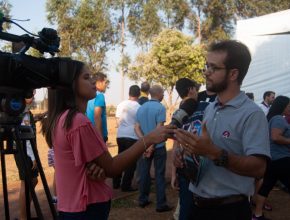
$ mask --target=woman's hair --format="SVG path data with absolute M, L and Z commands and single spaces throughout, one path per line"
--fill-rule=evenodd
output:
M 52 148 L 52 138 L 54 133 L 54 129 L 57 122 L 60 116 L 64 111 L 69 110 L 67 116 L 65 120 L 64 127 L 65 129 L 69 129 L 72 124 L 72 120 L 76 113 L 79 111 L 76 104 L 76 82 L 84 66 L 84 63 L 77 61 L 72 62 L 73 68 L 73 72 L 69 73 L 73 75 L 73 80 L 71 86 L 63 88 L 54 88 L 56 89 L 48 88 L 48 110 L 47 121 L 45 125 L 45 138 L 48 145 Z
M 277 115 L 282 115 L 284 111 L 288 104 L 289 104 L 290 100 L 288 97 L 284 96 L 277 96 L 271 106 L 267 115 L 267 119 L 269 122 L 271 118 Z

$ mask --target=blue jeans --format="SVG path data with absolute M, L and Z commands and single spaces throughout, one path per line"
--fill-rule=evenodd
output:
M 109 215 L 111 205 L 111 201 L 109 201 L 107 202 L 97 203 L 91 204 L 87 206 L 87 210 L 82 212 L 59 212 L 59 215 L 58 220 L 107 220 Z
M 191 216 L 192 210 L 194 205 L 193 198 L 193 194 L 189 189 L 189 180 L 187 180 L 184 176 L 180 175 L 178 175 L 179 191 L 179 199 L 180 209 L 179 216 L 179 220 L 185 220 L 192 219 Z
M 140 158 L 138 166 L 139 178 L 140 176 L 139 185 L 139 204 L 144 204 L 148 202 L 149 200 L 150 187 L 151 185 L 150 171 L 152 160 L 154 160 L 155 175 L 156 187 L 156 191 L 157 201 L 156 208 L 161 208 L 167 205 L 165 191 L 166 185 L 165 178 L 165 174 L 166 162 L 167 154 L 165 146 L 155 149 L 155 150 L 153 154 L 150 158 Z

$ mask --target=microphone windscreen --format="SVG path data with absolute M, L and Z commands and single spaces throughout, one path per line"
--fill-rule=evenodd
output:
M 175 125 L 179 128 L 181 128 L 183 124 L 187 121 L 189 116 L 190 116 L 196 111 L 197 107 L 197 101 L 191 98 L 184 100 L 180 106 L 180 108 L 173 113 L 171 123 L 169 124 Z
M 189 98 L 185 100 L 184 101 L 180 106 L 180 109 L 184 110 L 187 114 L 189 116 L 191 116 L 197 109 L 198 103 L 195 99 L 191 98 Z

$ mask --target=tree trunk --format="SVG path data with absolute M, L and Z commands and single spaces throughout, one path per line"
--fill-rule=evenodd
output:
M 123 4 L 122 8 L 122 12 L 121 25 L 121 99 L 123 102 L 124 98 L 124 86 L 125 82 L 124 69 L 124 55 L 125 39 L 125 15 L 124 11 L 125 7 Z
M 168 104 L 167 114 L 167 118 L 168 124 L 171 120 L 171 118 L 173 113 L 175 109 L 175 105 L 174 105 L 172 100 L 173 98 L 173 88 L 167 90 L 168 94 L 168 100 L 167 104 Z

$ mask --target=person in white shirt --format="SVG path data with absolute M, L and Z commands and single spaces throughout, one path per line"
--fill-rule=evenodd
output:
M 26 210 L 26 206 L 25 185 L 25 173 L 23 161 L 19 153 L 15 153 L 17 154 L 14 154 L 15 160 L 19 173 L 19 177 L 21 181 L 19 196 L 19 220 L 25 220 L 27 215 Z M 26 145 L 27 163 L 31 170 L 32 182 L 34 188 L 37 185 L 38 181 L 37 177 L 38 175 L 38 171 L 34 153 L 33 152 L 30 140 L 26 140 Z M 22 115 L 22 120 L 21 125 L 26 126 L 31 126 L 35 134 L 36 130 L 35 125 L 35 121 L 32 114 L 30 110 L 30 107 L 33 102 L 34 94 L 35 94 L 35 90 L 34 89 L 33 96 L 30 98 L 25 99 L 26 107 Z M 29 200 L 31 201 L 31 197 Z
M 138 139 L 136 135 L 134 130 L 134 126 L 136 122 L 136 113 L 140 106 L 138 99 L 140 95 L 140 89 L 138 85 L 134 85 L 129 88 L 129 99 L 122 102 L 117 106 L 116 114 L 117 124 L 118 125 L 117 136 L 118 152 L 119 154 L 132 146 Z M 135 191 L 138 190 L 132 187 L 132 181 L 136 167 L 136 163 L 130 167 L 123 172 L 123 176 L 120 176 L 116 178 L 113 178 L 113 188 L 118 189 L 121 185 L 121 190 L 125 192 Z
M 273 102 L 275 98 L 275 92 L 271 91 L 266 91 L 263 95 L 263 102 L 259 104 L 259 106 L 263 111 L 265 115 L 267 115 L 270 107 Z

